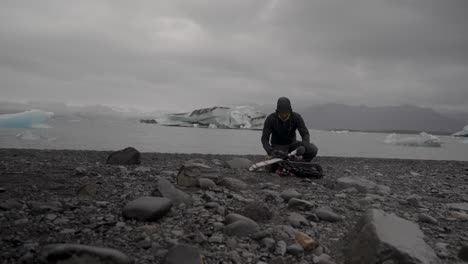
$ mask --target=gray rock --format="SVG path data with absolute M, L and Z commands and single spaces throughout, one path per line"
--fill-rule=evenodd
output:
M 265 221 L 269 220 L 273 217 L 273 213 L 264 203 L 256 202 L 251 202 L 246 205 L 242 208 L 241 214 L 255 221 Z
M 219 176 L 219 171 L 205 164 L 198 160 L 190 160 L 185 162 L 183 166 L 179 169 L 179 173 L 177 175 L 177 185 L 181 186 L 190 187 L 195 187 L 199 185 L 199 178 L 205 178 L 210 179 L 216 181 Z
M 232 169 L 247 169 L 252 165 L 252 161 L 249 160 L 245 158 L 233 158 L 232 160 L 228 161 L 227 162 L 228 167 Z
M 239 214 L 234 213 L 230 213 L 232 214 L 228 214 L 225 218 L 225 222 L 227 226 L 228 225 L 235 222 L 240 221 L 245 221 L 249 222 L 256 223 L 255 221 L 249 218 Z
M 298 231 L 292 227 L 288 225 L 278 225 L 280 226 L 276 226 L 273 231 L 273 238 L 278 241 L 283 240 L 289 243 L 294 243 L 295 241 L 296 233 L 297 235 Z
M 280 197 L 283 198 L 284 201 L 287 202 L 291 199 L 294 198 L 298 198 L 302 197 L 302 194 L 301 194 L 294 189 L 292 188 L 288 189 L 287 189 L 280 193 Z
M 135 171 L 133 172 L 142 173 L 148 173 L 152 171 L 152 168 L 150 167 L 143 166 L 139 166 L 133 170 Z
M 293 244 L 287 247 L 287 252 L 292 255 L 296 256 L 301 254 L 305 251 L 304 250 L 301 245 L 300 245 L 296 243 L 294 244 Z
M 460 258 L 460 259 L 468 262 L 468 244 L 463 244 L 458 253 L 458 258 Z
M 14 199 L 9 199 L 1 203 L 0 204 L 0 209 L 3 210 L 10 210 L 20 208 L 22 207 L 22 204 L 16 200 Z
M 6 189 L 2 187 L 0 187 L 0 193 L 6 192 Z
M 340 189 L 345 189 L 354 187 L 355 188 L 360 192 L 375 192 L 387 194 L 390 192 L 390 188 L 387 186 L 383 185 L 379 185 L 372 181 L 363 178 L 357 177 L 342 177 L 338 179 L 337 180 L 337 187 Z
M 308 226 L 309 225 L 309 221 L 302 215 L 294 212 L 292 213 L 290 213 L 288 217 L 288 220 L 293 227 L 299 228 L 304 225 L 304 226 Z
M 342 218 L 342 217 L 335 213 L 330 207 L 326 206 L 318 209 L 317 209 L 315 213 L 319 219 L 323 221 L 334 222 L 340 221 Z
M 127 218 L 132 218 L 145 221 L 154 221 L 159 219 L 169 212 L 172 206 L 172 202 L 168 198 L 160 197 L 152 197 L 144 196 L 130 202 L 124 207 L 123 212 L 123 216 Z
M 174 205 L 178 205 L 182 203 L 184 203 L 187 205 L 191 205 L 193 204 L 193 200 L 191 196 L 183 191 L 178 189 L 171 183 L 167 180 L 162 178 L 158 180 L 158 181 L 156 189 L 151 193 L 155 196 L 160 197 L 165 197 L 171 200 Z
M 418 215 L 418 220 L 421 222 L 432 224 L 436 224 L 438 223 L 437 219 L 436 219 L 433 217 L 427 214 L 423 213 L 422 213 Z
M 278 241 L 276 244 L 275 253 L 278 255 L 284 256 L 287 251 L 287 245 L 285 241 Z
M 107 164 L 118 165 L 137 165 L 141 164 L 141 155 L 139 151 L 132 147 L 130 147 L 111 153 L 108 157 L 106 162 Z
M 200 178 L 198 181 L 200 188 L 204 190 L 210 190 L 216 187 L 216 183 L 213 180 L 205 178 Z
M 468 203 L 450 203 L 452 204 L 447 204 L 447 205 L 450 209 L 462 211 L 468 212 Z
M 421 199 L 422 201 L 422 197 L 416 194 L 413 194 L 406 197 L 406 200 L 408 204 L 413 206 L 420 207 L 422 206 Z
M 318 264 L 332 264 L 334 263 L 331 258 L 328 254 L 321 254 L 321 255 L 313 257 L 313 263 Z
M 288 204 L 288 208 L 292 209 L 296 209 L 306 211 L 310 210 L 314 208 L 314 204 L 308 201 L 295 198 L 293 198 L 289 200 Z
M 229 236 L 246 237 L 247 237 L 259 231 L 259 226 L 258 224 L 254 222 L 241 220 L 242 221 L 237 221 L 228 225 L 224 227 L 224 233 Z
M 178 244 L 171 248 L 167 253 L 162 263 L 165 264 L 202 264 L 203 262 L 200 254 L 197 248 L 195 247 L 183 244 Z
M 260 240 L 271 235 L 271 232 L 267 230 L 264 230 L 260 231 L 251 235 L 251 238 L 258 241 L 259 240 Z
M 443 243 L 439 242 L 435 244 L 435 249 L 437 256 L 439 256 L 441 258 L 448 258 L 449 255 L 447 246 L 449 245 L 447 243 Z
M 269 264 L 285 264 L 287 263 L 285 259 L 281 256 L 277 257 L 276 257 L 271 260 Z
M 273 251 L 275 249 L 276 241 L 274 239 L 270 238 L 264 238 L 263 240 L 262 238 L 261 244 L 269 251 Z
M 208 240 L 208 242 L 213 243 L 222 243 L 224 239 L 225 238 L 221 235 L 212 235 Z
M 244 182 L 241 180 L 229 177 L 224 177 L 219 184 L 222 186 L 223 186 L 230 190 L 235 191 L 245 190 L 248 189 L 248 185 Z
M 57 263 L 86 263 L 105 264 L 109 263 L 122 264 L 128 264 L 132 262 L 126 255 L 119 251 L 114 249 L 74 244 L 53 244 L 45 247 L 41 253 L 40 260 L 44 263 L 56 264 Z
M 438 258 L 432 249 L 423 239 L 424 236 L 418 225 L 410 221 L 400 218 L 393 214 L 388 214 L 380 210 L 372 209 L 366 212 L 361 218 L 353 230 L 348 233 L 347 240 L 347 244 L 345 252 L 345 263 L 349 264 L 366 263 L 379 263 L 385 260 L 394 260 L 398 263 L 406 263 L 413 264 L 426 263 L 424 264 L 438 263 Z
M 207 238 L 202 232 L 198 231 L 195 234 L 195 236 L 194 241 L 198 243 L 202 243 L 207 241 L 208 240 Z

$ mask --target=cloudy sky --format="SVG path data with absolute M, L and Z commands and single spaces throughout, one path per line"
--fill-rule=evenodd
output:
M 0 4 L 0 98 L 10 100 L 38 100 L 61 101 L 77 104 L 91 104 L 95 103 L 172 110 L 189 110 L 196 107 L 225 104 L 254 103 L 274 103 L 279 96 L 290 96 L 294 102 L 311 104 L 335 102 L 349 104 L 388 105 L 411 104 L 441 108 L 468 109 L 468 0 L 236 0 L 101 1 L 97 0 L 63 1 L 38 1 L 2 0 Z

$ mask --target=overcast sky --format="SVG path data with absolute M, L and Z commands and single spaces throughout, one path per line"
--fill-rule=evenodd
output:
M 102 1 L 96 0 L 62 1 L 39 1 L 1 0 L 0 5 L 0 98 L 12 100 L 46 100 L 82 104 L 96 103 L 173 110 L 189 110 L 196 107 L 240 103 L 275 103 L 279 96 L 290 96 L 293 102 L 313 104 L 332 102 L 350 104 L 385 105 L 413 104 L 438 108 L 468 109 L 468 0 L 234 0 Z

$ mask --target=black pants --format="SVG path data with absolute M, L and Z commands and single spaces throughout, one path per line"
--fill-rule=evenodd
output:
M 305 152 L 302 157 L 304 161 L 308 162 L 312 160 L 317 155 L 318 151 L 318 149 L 314 144 L 310 143 L 305 143 L 301 141 L 297 141 L 289 145 L 272 145 L 273 149 L 277 149 L 288 153 L 294 150 L 300 146 L 304 146 L 305 148 Z

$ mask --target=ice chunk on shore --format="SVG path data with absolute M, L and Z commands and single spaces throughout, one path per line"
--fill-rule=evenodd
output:
M 248 106 L 239 106 L 237 107 L 217 107 L 198 109 L 188 113 L 167 114 L 162 118 L 157 120 L 159 124 L 167 126 L 183 126 L 192 127 L 196 125 L 199 127 L 220 128 L 254 129 L 262 129 L 266 115 L 262 112 L 256 110 L 252 107 Z
M 457 132 L 453 134 L 453 136 L 468 137 L 468 125 L 464 127 L 462 131 Z
M 0 128 L 45 128 L 50 127 L 45 122 L 55 114 L 51 112 L 47 112 L 39 110 L 29 110 L 31 111 L 20 112 L 22 113 L 6 114 L 0 115 Z
M 441 147 L 442 143 L 439 137 L 423 132 L 416 136 L 407 137 L 403 138 L 399 138 L 398 139 L 397 134 L 393 133 L 388 135 L 384 141 L 385 143 L 389 144 L 406 146 L 410 146 L 433 147 Z

